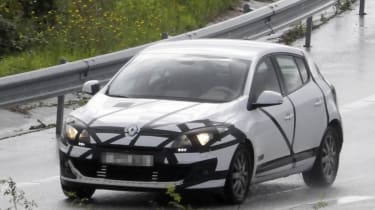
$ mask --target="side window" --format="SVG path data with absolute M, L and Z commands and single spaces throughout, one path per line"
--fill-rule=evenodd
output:
M 309 76 L 305 63 L 302 58 L 295 58 L 298 68 L 299 68 L 303 83 L 306 83 L 308 81 L 309 77 Z
M 255 102 L 261 93 L 266 90 L 274 91 L 280 93 L 281 93 L 280 87 L 275 70 L 269 58 L 267 58 L 259 63 L 256 69 L 253 80 L 252 84 L 251 95 L 253 102 Z
M 283 56 L 276 56 L 276 61 L 279 67 L 280 67 L 281 73 L 283 77 L 287 91 L 288 93 L 292 92 L 302 86 L 302 80 L 297 65 L 292 56 L 287 56 L 281 55 Z

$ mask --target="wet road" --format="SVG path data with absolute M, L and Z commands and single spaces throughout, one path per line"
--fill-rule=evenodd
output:
M 311 189 L 305 186 L 301 177 L 297 175 L 257 185 L 252 187 L 251 194 L 240 209 L 312 209 L 321 205 L 328 205 L 323 209 L 375 209 L 375 143 L 375 111 L 375 48 L 375 14 L 369 14 L 363 19 L 358 18 L 357 9 L 336 18 L 313 33 L 313 46 L 310 51 L 312 55 L 320 65 L 322 73 L 336 86 L 344 123 L 344 131 L 345 139 L 338 176 L 334 186 L 325 190 L 319 189 Z M 155 206 L 155 201 L 159 205 L 165 204 L 165 197 L 159 194 L 151 193 L 143 193 L 98 191 L 94 196 L 92 202 L 87 205 L 81 206 L 71 203 L 64 198 L 59 186 L 57 156 L 53 129 L 0 141 L 0 177 L 11 177 L 17 182 L 19 187 L 27 193 L 27 197 L 36 201 L 41 209 L 132 209 L 136 208 L 147 209 Z M 217 199 L 216 195 L 197 192 L 184 195 L 184 202 L 188 203 L 195 207 L 207 209 L 237 209 L 239 206 L 229 206 Z M 366 1 L 367 11 L 375 11 L 375 1 Z M 6 202 L 0 198 L 0 208 L 6 207 Z M 293 44 L 296 46 L 303 46 L 303 39 Z

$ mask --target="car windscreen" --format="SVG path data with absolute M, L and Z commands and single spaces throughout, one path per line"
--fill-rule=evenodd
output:
M 107 91 L 107 95 L 116 97 L 139 98 L 164 99 L 209 102 L 227 102 L 239 97 L 242 93 L 247 74 L 251 61 L 233 58 L 209 56 L 195 55 L 149 54 L 141 54 L 130 63 L 124 67 L 116 77 L 112 80 Z

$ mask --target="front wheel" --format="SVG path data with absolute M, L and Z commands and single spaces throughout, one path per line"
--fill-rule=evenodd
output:
M 243 145 L 239 145 L 239 146 L 234 155 L 232 159 L 228 175 L 226 180 L 225 187 L 224 192 L 225 190 L 225 195 L 229 202 L 237 204 L 244 201 L 249 190 L 251 177 L 252 173 L 251 172 L 252 168 L 251 164 L 250 153 L 248 149 Z
M 88 186 L 80 186 L 82 187 L 76 186 L 70 186 L 62 184 L 61 185 L 64 195 L 70 199 L 90 199 L 94 193 L 95 192 L 95 188 Z
M 317 154 L 317 157 L 314 164 L 313 168 L 309 171 L 302 173 L 304 181 L 308 186 L 317 187 L 326 187 L 332 185 L 336 177 L 338 169 L 339 163 L 339 136 L 337 132 L 334 128 L 328 127 L 325 133 Z

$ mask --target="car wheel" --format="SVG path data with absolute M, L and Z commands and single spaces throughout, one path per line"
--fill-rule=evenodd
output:
M 95 188 L 87 186 L 79 186 L 81 187 L 75 186 L 68 186 L 63 184 L 61 185 L 64 195 L 70 199 L 90 199 L 94 193 L 95 192 Z
M 308 186 L 317 187 L 324 187 L 332 185 L 336 177 L 338 169 L 339 163 L 339 136 L 336 130 L 330 127 L 329 126 L 325 133 L 317 154 L 317 157 L 313 167 L 310 171 L 302 172 L 304 181 Z
M 250 181 L 252 173 L 252 168 L 251 164 L 250 153 L 248 149 L 243 145 L 239 145 L 239 146 L 234 155 L 232 159 L 229 171 L 227 176 L 224 190 L 226 199 L 230 202 L 238 204 L 244 201 L 249 190 L 250 185 Z

